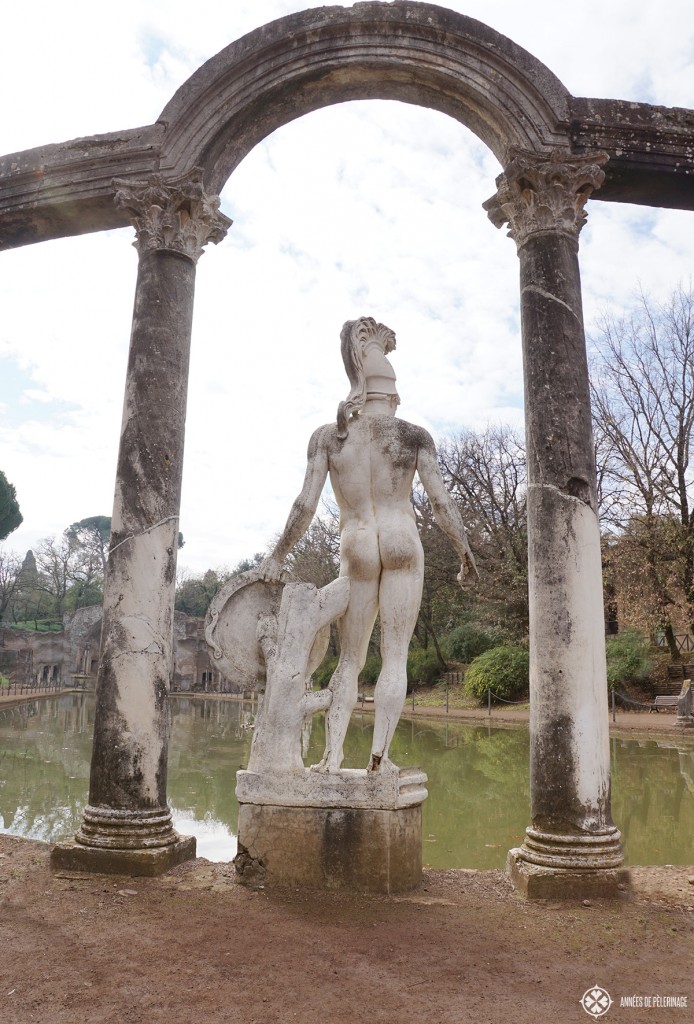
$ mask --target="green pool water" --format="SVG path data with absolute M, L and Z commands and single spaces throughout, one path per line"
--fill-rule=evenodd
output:
M 527 729 L 492 729 L 441 720 L 402 720 L 391 747 L 391 756 L 400 766 L 419 765 L 429 774 L 429 797 L 423 808 L 423 863 L 437 868 L 460 867 L 490 868 L 503 866 L 507 850 L 519 843 L 530 820 Z M 68 837 L 77 827 L 87 798 L 94 709 L 93 696 L 68 694 L 0 712 L 0 831 L 50 841 Z M 169 770 L 169 797 L 178 831 L 198 837 L 198 854 L 213 860 L 230 860 L 235 853 L 238 806 L 234 797 L 235 771 L 246 765 L 251 738 L 252 706 L 238 702 L 173 697 Z M 623 833 L 628 864 L 694 864 L 694 742 L 673 735 L 672 740 L 611 739 L 613 818 Z M 346 742 L 346 767 L 364 767 L 368 761 L 373 717 L 356 712 Z M 305 763 L 317 762 L 324 746 L 324 720 L 316 715 L 307 742 Z

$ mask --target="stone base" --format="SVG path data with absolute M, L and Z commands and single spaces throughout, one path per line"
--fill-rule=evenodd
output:
M 50 863 L 51 869 L 55 871 L 66 871 L 85 872 L 131 876 L 157 876 L 187 860 L 194 859 L 196 855 L 196 838 L 192 836 L 180 836 L 176 842 L 162 847 L 120 850 L 91 847 L 71 841 L 56 844 L 51 850 Z
M 283 807 L 270 805 L 242 804 L 239 812 L 238 853 L 234 861 L 240 882 L 253 886 L 278 884 L 325 890 L 346 890 L 384 894 L 409 891 L 420 883 L 422 868 L 421 805 L 391 810 L 355 808 Z
M 530 863 L 524 859 L 520 849 L 511 849 L 508 854 L 505 871 L 517 890 L 528 899 L 550 899 L 619 898 L 623 897 L 630 887 L 630 874 L 627 868 L 597 868 L 577 869 L 554 867 L 544 867 Z
M 674 723 L 674 728 L 687 730 L 690 729 L 694 729 L 694 716 L 690 715 L 685 717 L 686 716 L 679 716 L 679 714 Z
M 369 772 L 365 769 L 342 769 L 336 772 L 316 772 L 306 769 L 302 771 L 273 773 L 242 770 L 237 772 L 236 796 L 240 804 L 274 805 L 284 807 L 349 808 L 393 810 L 421 804 L 427 797 L 427 775 L 418 768 L 402 768 L 392 765 L 389 770 Z

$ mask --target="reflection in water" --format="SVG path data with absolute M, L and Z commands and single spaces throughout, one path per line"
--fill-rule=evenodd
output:
M 403 766 L 419 765 L 428 772 L 430 795 L 423 808 L 423 862 L 434 867 L 502 867 L 507 849 L 519 843 L 529 822 L 528 735 L 525 729 L 504 730 L 444 721 L 402 720 L 391 745 L 393 760 Z M 0 711 L 0 831 L 51 841 L 68 836 L 77 829 L 87 799 L 94 705 L 92 696 L 73 694 Z M 255 707 L 239 702 L 173 698 L 169 769 L 169 797 L 177 830 L 198 836 L 198 854 L 213 860 L 229 860 L 235 855 L 238 808 L 234 795 L 234 773 L 248 761 Z M 663 741 L 612 739 L 613 813 L 626 839 L 628 861 L 633 864 L 694 863 L 694 744 L 684 739 Z M 345 745 L 346 767 L 363 767 L 369 759 L 373 716 L 356 712 Z M 319 760 L 325 744 L 324 718 L 315 716 L 304 737 L 307 764 Z

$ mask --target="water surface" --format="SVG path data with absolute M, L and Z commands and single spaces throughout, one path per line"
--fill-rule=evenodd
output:
M 527 729 L 495 729 L 482 725 L 419 719 L 401 721 L 391 746 L 392 759 L 402 766 L 421 766 L 429 775 L 429 797 L 423 807 L 423 863 L 437 868 L 460 867 L 490 868 L 503 866 L 507 850 L 520 842 L 530 818 Z M 0 711 L 0 831 L 50 841 L 66 838 L 77 829 L 87 799 L 94 710 L 93 696 L 70 694 Z M 253 706 L 239 702 L 173 697 L 169 769 L 169 797 L 177 830 L 198 836 L 198 854 L 213 860 L 229 860 L 235 855 L 238 806 L 234 796 L 235 772 L 248 762 Z M 625 836 L 627 861 L 632 864 L 694 864 L 694 742 L 673 736 L 672 741 L 611 738 L 613 816 Z M 373 717 L 356 712 L 345 745 L 347 767 L 365 767 L 369 756 Z M 324 747 L 324 720 L 316 715 L 307 743 L 305 763 L 317 762 Z

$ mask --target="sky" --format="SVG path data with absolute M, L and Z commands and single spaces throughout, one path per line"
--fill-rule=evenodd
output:
M 272 544 L 302 483 L 308 437 L 317 426 L 330 421 L 349 388 L 338 349 L 342 322 L 367 314 L 395 329 L 399 345 L 392 358 L 402 402 L 398 415 L 428 428 L 436 438 L 497 422 L 523 427 L 517 256 L 514 243 L 488 221 L 481 204 L 494 193 L 499 163 L 470 131 L 444 114 L 396 102 L 364 101 L 328 107 L 287 124 L 254 148 L 229 179 L 222 193 L 222 209 L 235 223 L 221 245 L 208 247 L 198 264 L 180 528 L 186 541 L 178 560 L 184 574 L 231 566 Z M 0 254 L 0 467 L 15 486 L 25 522 L 3 545 L 19 554 L 84 517 L 111 513 L 137 258 L 130 227 L 30 246 Z M 29 16 L 16 4 L 4 12 L 0 52 L 0 154 L 153 123 L 177 88 L 206 60 L 251 29 L 311 5 L 280 0 L 123 0 L 113 9 L 86 0 L 36 1 Z M 493 26 L 542 61 L 573 94 L 673 105 L 694 107 L 694 22 L 688 0 L 588 0 L 566 13 L 554 0 L 471 0 L 443 5 Z M 621 316 L 634 306 L 640 288 L 659 301 L 693 276 L 694 214 L 591 201 L 579 245 L 587 331 L 605 311 Z

